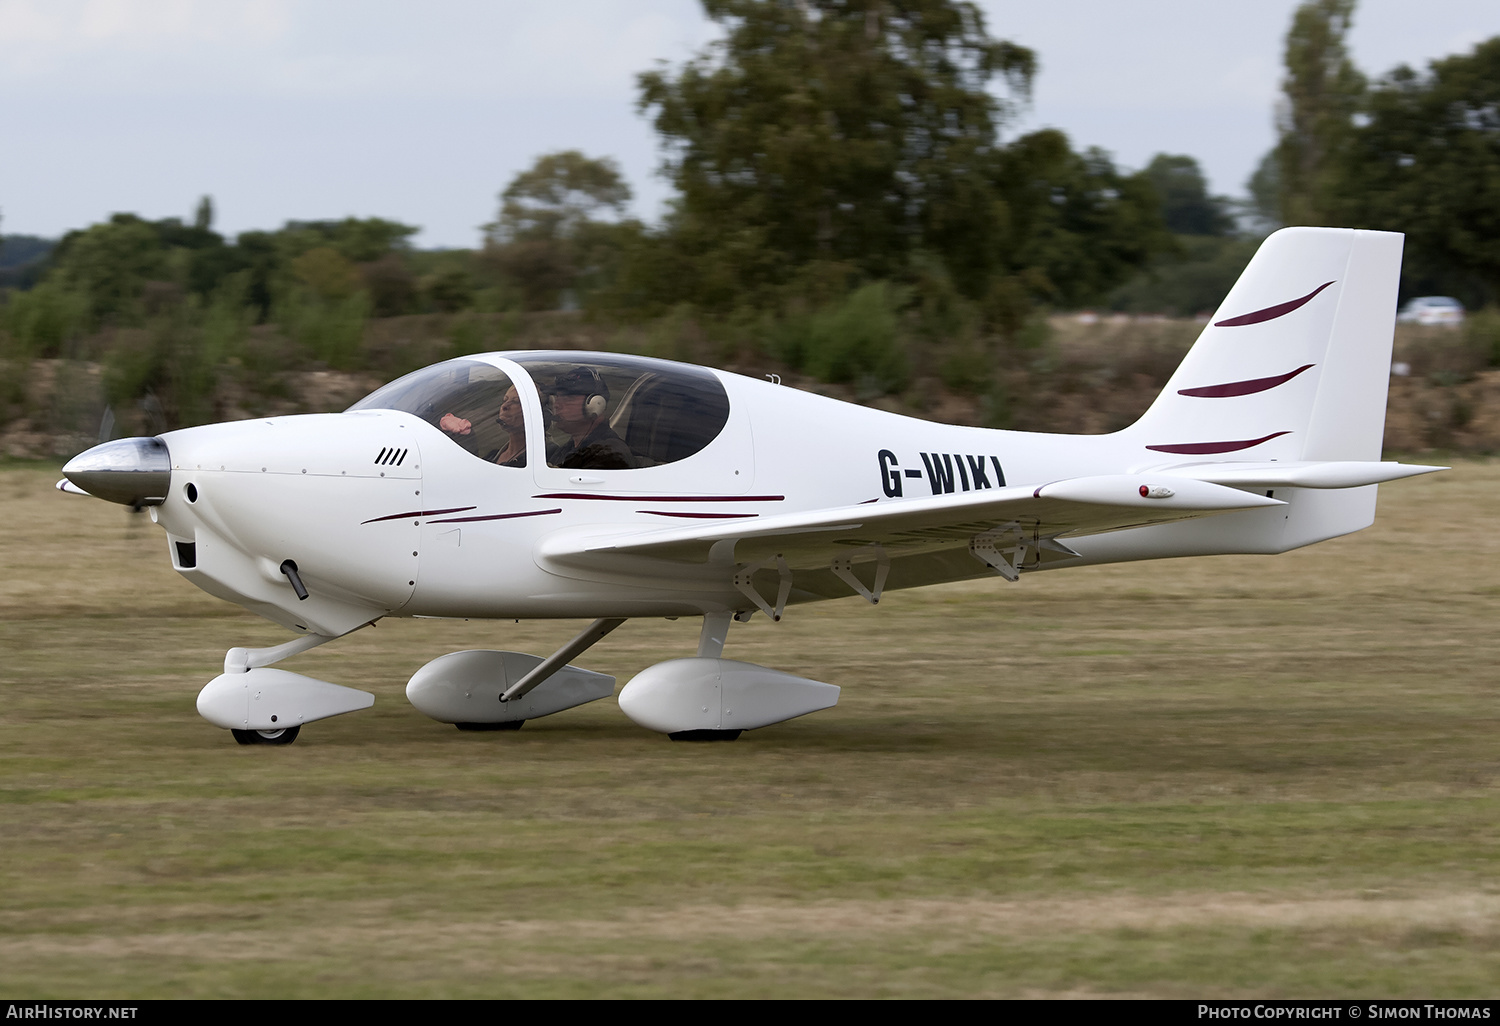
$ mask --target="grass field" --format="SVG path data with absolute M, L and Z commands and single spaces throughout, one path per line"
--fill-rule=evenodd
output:
M 240 747 L 196 715 L 193 699 L 231 646 L 284 640 L 278 629 L 200 593 L 171 572 L 160 530 L 119 507 L 53 492 L 56 469 L 17 464 L 0 471 L 0 884 L 0 994 L 13 997 L 992 996 L 1495 996 L 1500 972 L 1500 548 L 1500 463 L 1465 462 L 1449 473 L 1383 487 L 1378 525 L 1364 533 L 1279 557 L 1216 558 L 1076 570 L 890 595 L 876 611 L 857 599 L 794 609 L 784 623 L 735 627 L 726 653 L 844 686 L 837 708 L 716 745 L 673 744 L 628 722 L 611 699 L 529 724 L 516 734 L 465 734 L 426 719 L 404 702 L 404 682 L 421 664 L 448 650 L 489 647 L 548 653 L 579 624 L 389 621 L 282 665 L 377 693 L 373 710 L 310 725 L 290 748 Z M 695 647 L 697 622 L 630 621 L 581 661 L 620 678 Z

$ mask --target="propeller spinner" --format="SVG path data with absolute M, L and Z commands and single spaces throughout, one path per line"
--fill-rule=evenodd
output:
M 170 456 L 165 442 L 160 437 L 131 437 L 105 442 L 77 455 L 63 467 L 63 474 L 75 487 L 92 496 L 137 508 L 162 504 L 167 496 L 171 481 Z

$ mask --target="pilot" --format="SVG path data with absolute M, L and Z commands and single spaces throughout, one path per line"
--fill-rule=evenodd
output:
M 609 394 L 608 386 L 596 370 L 579 366 L 558 376 L 551 391 L 551 411 L 554 422 L 571 439 L 555 449 L 549 456 L 549 465 L 566 468 L 603 469 L 629 469 L 638 465 L 630 448 L 610 427 L 605 417 Z
M 485 458 L 502 466 L 521 467 L 526 466 L 526 445 L 524 415 L 516 388 L 512 386 L 506 391 L 495 420 L 508 434 L 507 445 L 503 448 L 489 453 Z M 439 420 L 439 428 L 450 434 L 463 437 L 471 435 L 473 428 L 472 422 L 448 412 Z

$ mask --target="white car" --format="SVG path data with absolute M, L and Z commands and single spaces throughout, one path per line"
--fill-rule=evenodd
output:
M 1451 297 L 1437 296 L 1415 298 L 1409 301 L 1398 314 L 1397 319 L 1398 323 L 1414 323 L 1424 325 L 1443 325 L 1456 326 L 1463 322 L 1465 314 L 1464 306 L 1457 300 Z

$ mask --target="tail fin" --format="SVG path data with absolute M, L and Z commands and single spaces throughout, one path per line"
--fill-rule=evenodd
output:
M 1265 461 L 1372 461 L 1380 459 L 1403 235 L 1376 231 L 1299 227 L 1283 229 L 1266 239 L 1157 400 L 1125 434 L 1148 450 L 1142 455 L 1168 461 L 1176 457 Z

